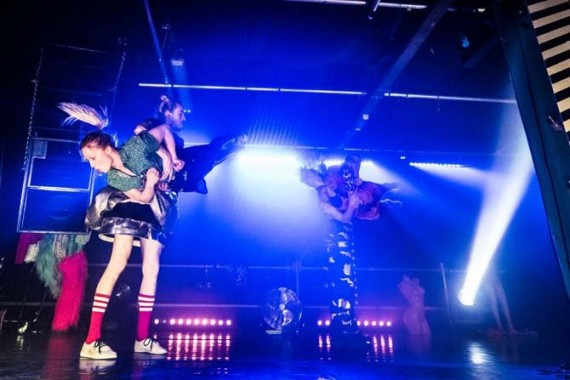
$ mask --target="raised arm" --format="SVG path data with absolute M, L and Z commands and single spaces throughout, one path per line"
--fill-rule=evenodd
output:
M 151 129 L 148 133 L 150 133 L 161 145 L 164 141 L 164 145 L 167 151 L 170 155 L 175 170 L 180 171 L 184 166 L 184 161 L 180 160 L 177 156 L 176 150 L 176 146 L 173 134 L 169 127 L 163 124 Z

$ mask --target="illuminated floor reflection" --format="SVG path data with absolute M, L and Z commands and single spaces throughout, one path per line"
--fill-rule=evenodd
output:
M 367 337 L 370 339 L 370 348 L 365 351 L 365 360 L 378 363 L 389 363 L 394 361 L 394 340 L 391 334 L 374 334 Z M 338 348 L 342 350 L 346 348 L 343 344 L 337 345 L 340 347 L 335 347 L 330 335 L 331 334 L 318 334 L 317 338 L 317 342 L 320 360 L 332 360 L 335 356 L 335 348 Z
M 105 337 L 118 354 L 117 360 L 95 361 L 77 357 L 85 334 L 81 331 L 61 335 L 49 332 L 20 334 L 15 331 L 0 331 L 0 379 L 182 379 L 191 377 L 249 379 L 253 380 L 278 379 L 322 380 L 345 379 L 529 379 L 569 378 L 562 365 L 570 362 L 570 348 L 567 344 L 568 338 L 563 335 L 547 338 L 529 336 L 493 338 L 485 336 L 475 337 L 450 334 L 428 337 L 412 337 L 402 333 L 378 333 L 369 335 L 370 345 L 362 345 L 340 341 L 321 331 L 307 331 L 297 334 L 267 334 L 264 330 L 254 331 L 236 329 L 232 331 L 219 331 L 159 331 L 155 338 L 169 351 L 163 356 L 132 353 L 134 336 L 128 336 L 122 331 L 107 332 Z
M 168 351 L 166 355 L 166 360 L 183 361 L 230 361 L 230 350 L 232 339 L 231 334 L 226 332 L 222 333 L 217 333 L 213 332 L 209 333 L 204 332 L 184 333 L 169 333 L 166 345 Z M 159 338 L 155 335 L 155 339 Z

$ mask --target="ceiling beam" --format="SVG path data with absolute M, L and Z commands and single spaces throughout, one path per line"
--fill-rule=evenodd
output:
M 352 139 L 365 125 L 369 115 L 374 111 L 386 92 L 390 92 L 391 87 L 413 58 L 425 41 L 451 5 L 454 0 L 439 0 L 436 5 L 432 8 L 422 24 L 404 50 L 372 93 L 369 99 L 365 105 L 356 122 L 345 134 L 343 141 L 339 144 L 339 148 L 344 148 Z

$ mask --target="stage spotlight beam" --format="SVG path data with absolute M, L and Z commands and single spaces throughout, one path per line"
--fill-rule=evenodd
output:
M 483 203 L 470 254 L 469 262 L 463 286 L 459 293 L 459 301 L 467 306 L 474 305 L 477 293 L 486 271 L 520 203 L 522 198 L 528 187 L 533 169 L 530 153 L 526 144 L 521 141 L 518 151 L 505 168 L 496 170 L 500 175 L 490 175 L 486 183 Z

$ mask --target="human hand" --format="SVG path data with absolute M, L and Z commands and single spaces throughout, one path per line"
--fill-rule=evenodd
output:
M 159 181 L 157 186 L 160 191 L 168 191 L 170 188 L 168 183 L 163 181 Z
M 143 132 L 147 131 L 147 128 L 146 128 L 142 125 L 138 124 L 134 130 L 134 134 L 137 135 L 141 134 Z
M 173 159 L 173 166 L 175 171 L 179 171 L 182 170 L 185 164 L 186 163 L 182 160 L 177 158 L 178 159 Z
M 349 194 L 349 207 L 355 208 L 359 206 L 361 204 L 361 200 L 358 194 L 358 192 L 354 192 Z
M 159 173 L 157 169 L 155 168 L 150 168 L 146 173 L 146 183 L 145 187 L 154 187 L 158 181 L 159 179 Z

